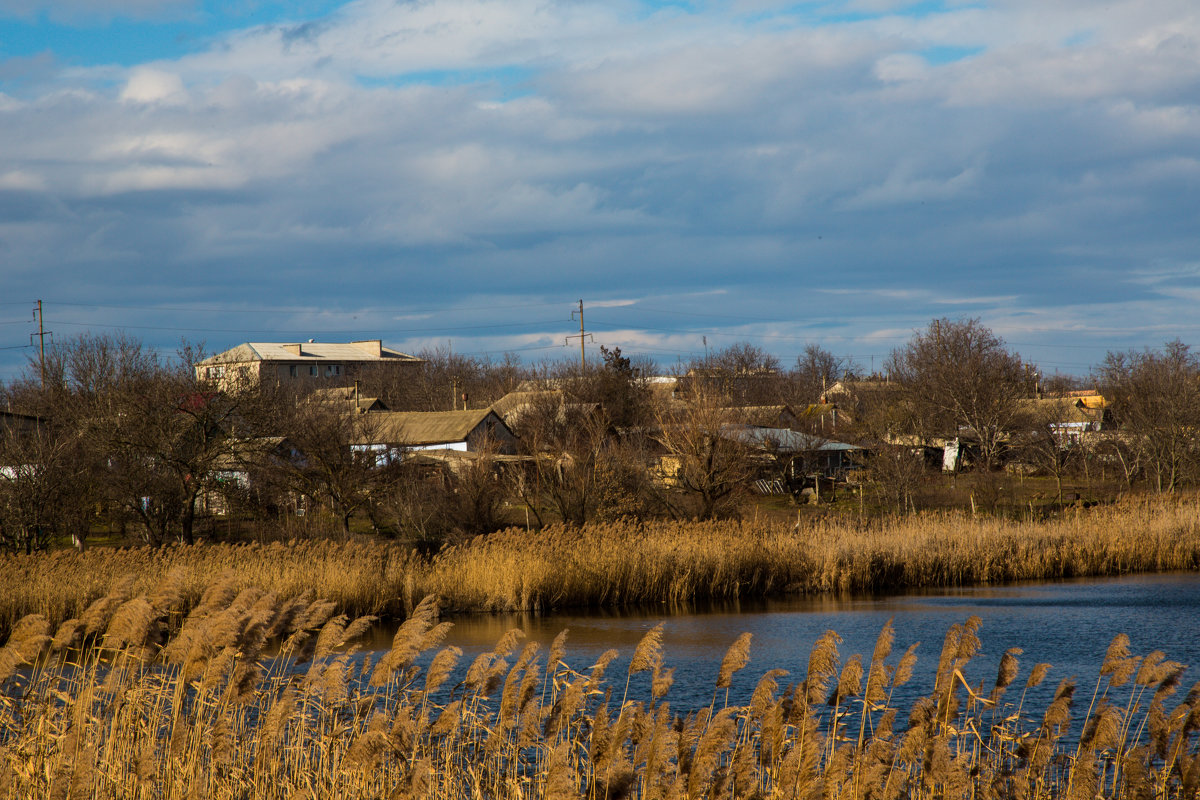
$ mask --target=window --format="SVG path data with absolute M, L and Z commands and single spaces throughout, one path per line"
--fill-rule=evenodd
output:
M 291 365 L 289 368 L 289 378 L 298 378 L 298 367 L 295 365 Z
M 326 365 L 325 370 L 325 377 L 337 377 L 341 375 L 341 365 L 335 365 Z
M 309 365 L 309 373 L 310 377 L 316 377 L 318 374 L 318 369 L 316 365 Z
M 209 380 L 214 380 L 222 378 L 225 374 L 225 366 L 218 366 L 214 367 L 205 367 L 205 378 Z

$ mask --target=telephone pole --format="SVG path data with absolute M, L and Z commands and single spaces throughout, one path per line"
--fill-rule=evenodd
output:
M 44 330 L 42 307 L 42 300 L 38 299 L 36 307 L 34 311 L 38 324 L 38 330 L 37 334 L 30 334 L 30 344 L 35 335 L 39 338 L 39 366 L 41 385 L 42 389 L 45 390 L 45 363 L 44 342 L 46 334 L 52 334 L 52 332 Z
M 584 311 L 583 302 L 580 298 L 578 311 L 580 327 L 580 332 L 577 336 L 575 335 L 564 337 L 568 345 L 571 338 L 580 338 L 580 359 L 581 375 L 586 369 L 585 340 L 595 341 L 592 335 L 585 332 L 583 315 Z M 576 312 L 573 311 L 571 317 L 574 318 Z

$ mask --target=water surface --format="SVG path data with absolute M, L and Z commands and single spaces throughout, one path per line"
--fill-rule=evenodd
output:
M 901 708 L 929 689 L 947 629 L 973 615 L 980 617 L 982 649 L 966 670 L 969 681 L 991 691 L 1001 655 L 1010 647 L 1022 647 L 1020 678 L 1009 693 L 1019 692 L 1033 664 L 1045 661 L 1053 666 L 1044 684 L 1030 694 L 1029 702 L 1042 709 L 1061 678 L 1075 677 L 1085 701 L 1091 695 L 1106 649 L 1116 633 L 1128 634 L 1135 655 L 1162 649 L 1168 658 L 1191 665 L 1182 683 L 1183 692 L 1200 678 L 1200 573 L 1173 573 L 1058 582 L 950 589 L 877 597 L 799 598 L 671 608 L 665 606 L 604 612 L 537 615 L 508 614 L 457 617 L 447 642 L 465 650 L 463 662 L 490 648 L 508 629 L 517 628 L 546 649 L 563 628 L 568 630 L 566 663 L 585 671 L 604 651 L 615 647 L 621 654 L 607 672 L 619 695 L 631 656 L 645 632 L 664 622 L 665 665 L 675 668 L 675 683 L 667 699 L 680 711 L 705 706 L 712 700 L 717 669 L 727 648 L 743 631 L 752 633 L 751 664 L 736 677 L 729 701 L 745 703 L 759 677 L 770 668 L 783 668 L 790 673 L 781 685 L 804 678 L 810 649 L 825 630 L 835 630 L 844 640 L 839 649 L 843 659 L 859 652 L 867 663 L 880 630 L 890 617 L 894 620 L 895 642 L 889 663 L 895 664 L 908 646 L 919 641 L 916 673 L 912 684 L 896 696 Z M 644 675 L 634 676 L 634 688 L 643 695 L 650 679 Z M 392 630 L 381 630 L 375 646 L 386 649 Z

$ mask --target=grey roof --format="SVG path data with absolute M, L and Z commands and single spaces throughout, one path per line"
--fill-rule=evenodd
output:
M 375 339 L 366 341 L 342 343 L 314 342 L 291 343 L 283 342 L 246 342 L 202 361 L 199 365 L 214 365 L 255 361 L 296 362 L 325 361 L 354 362 L 392 362 L 399 361 L 420 362 L 421 359 L 381 345 Z M 299 348 L 299 353 L 295 352 L 290 348 Z
M 788 429 L 759 427 L 744 425 L 724 425 L 722 429 L 722 435 L 748 445 L 765 449 L 776 449 L 787 452 L 842 451 L 853 451 L 862 449 L 856 445 L 829 440 L 821 437 Z

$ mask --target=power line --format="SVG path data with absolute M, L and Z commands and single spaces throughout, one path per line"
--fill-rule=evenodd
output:
M 313 328 L 299 328 L 287 329 L 277 328 L 261 329 L 239 328 L 195 328 L 175 326 L 157 326 L 118 324 L 97 322 L 83 323 L 56 320 L 48 320 L 54 324 L 78 327 L 95 327 L 119 329 L 176 331 L 181 332 L 259 334 L 329 334 L 334 333 L 343 334 L 387 333 L 391 334 L 412 333 L 435 333 L 504 328 L 513 328 L 561 323 L 561 320 L 550 320 L 468 326 L 451 326 L 431 328 L 377 328 L 371 329 L 357 328 L 335 329 Z
M 326 313 L 327 310 L 316 306 L 300 306 L 244 307 L 240 308 L 222 307 L 140 305 L 127 305 L 57 301 L 45 301 L 50 305 L 103 309 L 219 313 L 251 313 L 255 314 L 274 313 Z M 503 305 L 491 305 L 479 307 L 453 306 L 428 308 L 390 307 L 371 307 L 357 311 L 338 311 L 342 314 L 391 313 L 417 314 L 424 313 L 444 313 L 458 311 L 474 311 L 519 308 L 549 307 L 562 306 L 563 302 L 540 302 Z
M 602 321 L 598 323 L 593 319 L 593 325 L 607 326 L 611 330 L 632 328 L 638 330 L 680 334 L 718 336 L 746 339 L 776 339 L 809 343 L 817 339 L 827 341 L 833 339 L 844 341 L 860 341 L 866 339 L 885 341 L 893 339 L 900 341 L 900 337 L 833 336 L 825 336 L 819 337 L 795 335 L 742 332 L 729 333 L 711 329 L 673 329 L 642 325 L 622 325 L 617 323 Z

